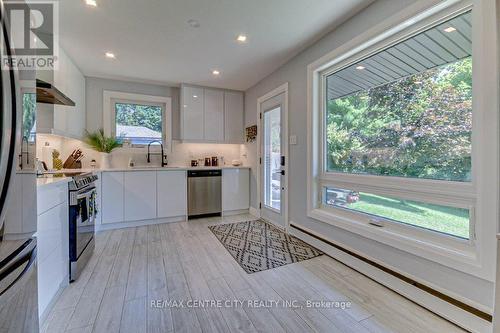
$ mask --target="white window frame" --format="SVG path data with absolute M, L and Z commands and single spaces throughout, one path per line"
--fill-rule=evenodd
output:
M 164 152 L 172 152 L 172 102 L 170 97 L 157 96 L 111 91 L 103 91 L 103 127 L 105 135 L 110 136 L 116 136 L 116 126 L 115 122 L 116 118 L 115 103 L 124 103 L 144 105 L 161 106 L 162 108 L 162 143 L 164 148 Z M 143 148 L 145 145 L 132 144 L 132 148 Z
M 387 245 L 464 272 L 490 280 L 494 279 L 493 263 L 495 250 L 495 236 L 498 219 L 498 192 L 496 188 L 498 181 L 498 99 L 498 66 L 496 58 L 495 12 L 487 0 L 447 0 L 423 11 L 415 5 L 400 14 L 381 23 L 369 31 L 346 43 L 308 66 L 308 216 L 333 226 L 341 228 Z M 326 76 L 348 65 L 353 64 L 367 57 L 452 17 L 472 9 L 473 28 L 473 120 L 472 149 L 472 182 L 461 182 L 368 175 L 359 175 L 325 171 L 324 137 L 325 83 Z M 405 199 L 470 209 L 471 234 L 469 241 L 459 238 L 388 220 L 383 229 L 369 224 L 373 216 L 361 212 L 324 205 L 322 198 L 323 189 L 325 185 Z

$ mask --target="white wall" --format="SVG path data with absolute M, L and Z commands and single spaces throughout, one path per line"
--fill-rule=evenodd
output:
M 257 84 L 246 91 L 245 102 L 245 126 L 257 124 L 257 99 L 285 82 L 289 82 L 289 135 L 297 135 L 297 145 L 290 145 L 289 164 L 289 220 L 315 231 L 336 242 L 348 245 L 353 249 L 370 257 L 375 258 L 403 273 L 413 276 L 452 295 L 463 298 L 483 309 L 491 309 L 493 305 L 493 283 L 455 270 L 365 238 L 307 217 L 307 125 L 307 65 L 309 64 L 412 4 L 426 8 L 439 0 L 379 0 L 328 34 Z M 257 152 L 256 143 L 244 145 L 248 155 L 248 163 L 252 166 L 251 189 L 251 207 L 258 207 L 256 196 Z

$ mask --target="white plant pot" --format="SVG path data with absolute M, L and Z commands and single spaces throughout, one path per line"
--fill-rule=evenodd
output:
M 100 168 L 103 169 L 110 169 L 111 167 L 111 154 L 107 153 L 101 153 L 101 159 Z

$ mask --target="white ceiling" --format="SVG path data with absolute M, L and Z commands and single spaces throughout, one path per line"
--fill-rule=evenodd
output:
M 86 76 L 93 76 L 169 84 L 188 83 L 243 90 L 247 89 L 272 72 L 320 37 L 369 4 L 373 0 L 97 0 L 98 8 L 87 7 L 84 0 L 60 0 L 60 43 Z M 247 44 L 239 44 L 234 40 L 240 32 L 248 36 Z M 200 24 L 200 28 L 193 28 L 186 22 L 195 18 Z M 116 53 L 116 60 L 107 59 L 103 54 L 108 51 Z M 215 78 L 211 72 L 217 68 L 222 74 Z

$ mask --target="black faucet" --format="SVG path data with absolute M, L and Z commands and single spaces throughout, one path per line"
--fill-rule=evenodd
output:
M 150 148 L 151 144 L 155 143 L 159 143 L 161 147 L 161 167 L 163 167 L 167 165 L 168 163 L 164 160 L 166 160 L 166 155 L 164 155 L 164 151 L 163 147 L 162 142 L 158 140 L 154 140 L 154 141 L 149 142 L 147 152 L 147 163 L 150 163 L 151 161 L 150 155 L 156 155 L 151 153 L 150 152 Z

